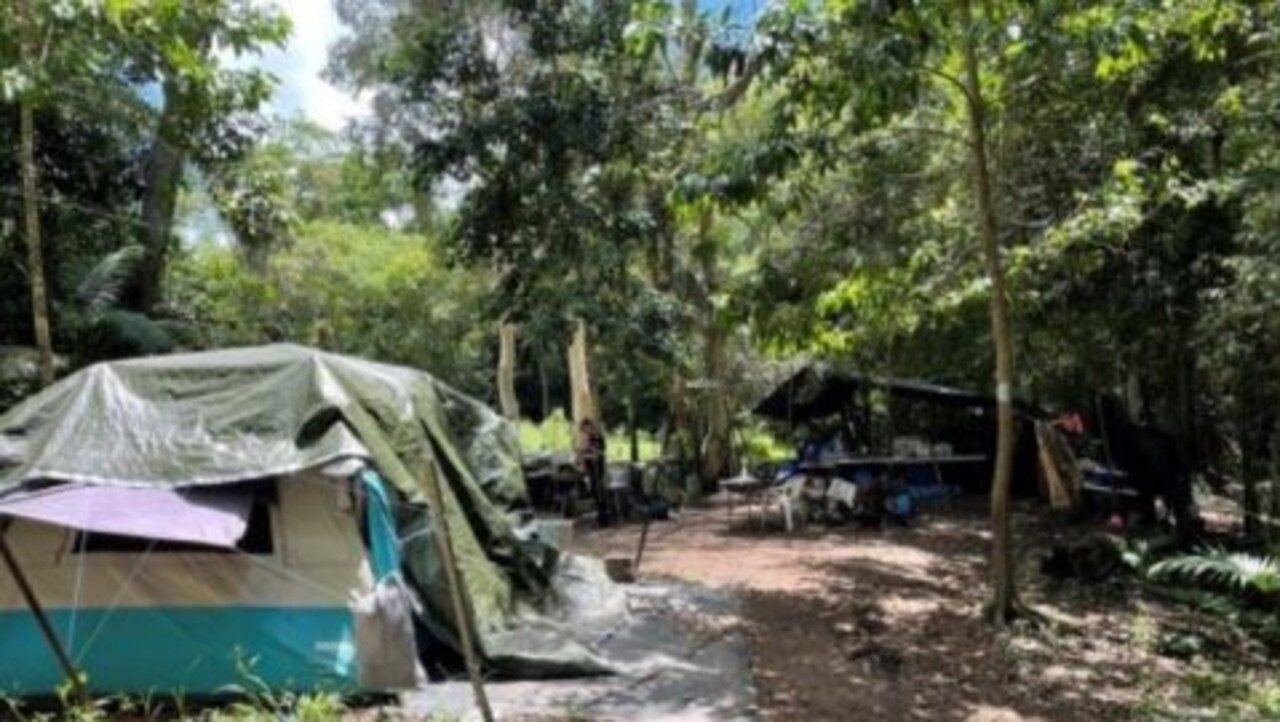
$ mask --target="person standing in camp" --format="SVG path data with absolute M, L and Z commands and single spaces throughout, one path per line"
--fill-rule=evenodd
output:
M 597 518 L 600 526 L 607 526 L 610 521 L 607 493 L 605 486 L 606 442 L 603 434 L 592 418 L 585 418 L 580 423 L 576 449 L 579 467 L 587 478 L 597 507 Z

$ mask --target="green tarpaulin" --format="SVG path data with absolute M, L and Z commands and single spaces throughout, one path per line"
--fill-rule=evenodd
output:
M 26 484 L 61 481 L 134 486 L 187 486 L 220 484 L 287 474 L 343 458 L 365 458 L 400 491 L 404 503 L 396 510 L 406 570 L 426 605 L 425 619 L 435 635 L 452 644 L 455 631 L 444 578 L 432 541 L 422 484 L 427 473 L 441 477 L 450 534 L 475 611 L 479 643 L 494 672 L 526 675 L 604 671 L 603 664 L 552 621 L 564 596 L 555 581 L 555 555 L 520 532 L 507 512 L 527 501 L 514 428 L 489 408 L 422 372 L 290 345 L 270 346 L 134 359 L 90 366 L 33 396 L 0 417 L 0 495 Z

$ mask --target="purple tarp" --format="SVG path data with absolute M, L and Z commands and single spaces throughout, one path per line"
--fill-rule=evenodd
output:
M 0 499 L 0 516 L 8 516 L 42 522 L 88 532 L 233 548 L 246 531 L 252 500 L 252 494 L 238 490 L 177 490 L 150 488 L 128 488 L 65 484 L 50 488 L 8 495 Z

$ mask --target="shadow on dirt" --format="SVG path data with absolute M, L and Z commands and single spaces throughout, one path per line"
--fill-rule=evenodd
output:
M 1133 688 L 1139 671 L 1119 660 L 1109 669 L 1100 660 L 1074 658 L 1039 640 L 1041 630 L 1024 628 L 996 633 L 980 616 L 985 593 L 986 533 L 982 509 L 974 505 L 922 520 L 917 528 L 874 530 L 839 528 L 796 538 L 794 543 L 835 538 L 847 544 L 896 547 L 874 557 L 810 562 L 811 568 L 829 581 L 822 591 L 749 590 L 743 593 L 762 704 L 767 719 L 884 719 L 902 720 L 1131 719 L 1131 694 L 1105 694 L 1105 687 Z M 1050 542 L 1040 521 L 1023 518 L 1018 528 L 1026 583 L 1032 581 L 1035 553 Z

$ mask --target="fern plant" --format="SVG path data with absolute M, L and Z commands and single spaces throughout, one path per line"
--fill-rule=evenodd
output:
M 1152 566 L 1148 571 L 1149 578 L 1160 581 L 1183 580 L 1201 583 L 1243 594 L 1262 600 L 1275 601 L 1280 597 L 1280 563 L 1273 557 L 1230 551 L 1220 548 L 1207 548 L 1197 553 L 1164 560 Z
M 78 273 L 72 272 L 65 281 L 75 289 L 73 297 L 59 307 L 58 314 L 75 351 L 78 363 L 82 363 L 128 356 L 162 353 L 172 350 L 175 344 L 173 328 L 144 314 L 120 307 L 125 294 L 136 276 L 145 254 L 141 246 L 132 243 L 104 256 L 89 269 Z
M 91 316 L 99 315 L 117 306 L 124 291 L 135 275 L 144 258 L 145 252 L 141 245 L 130 244 L 104 256 L 76 283 L 75 298 L 82 311 Z

